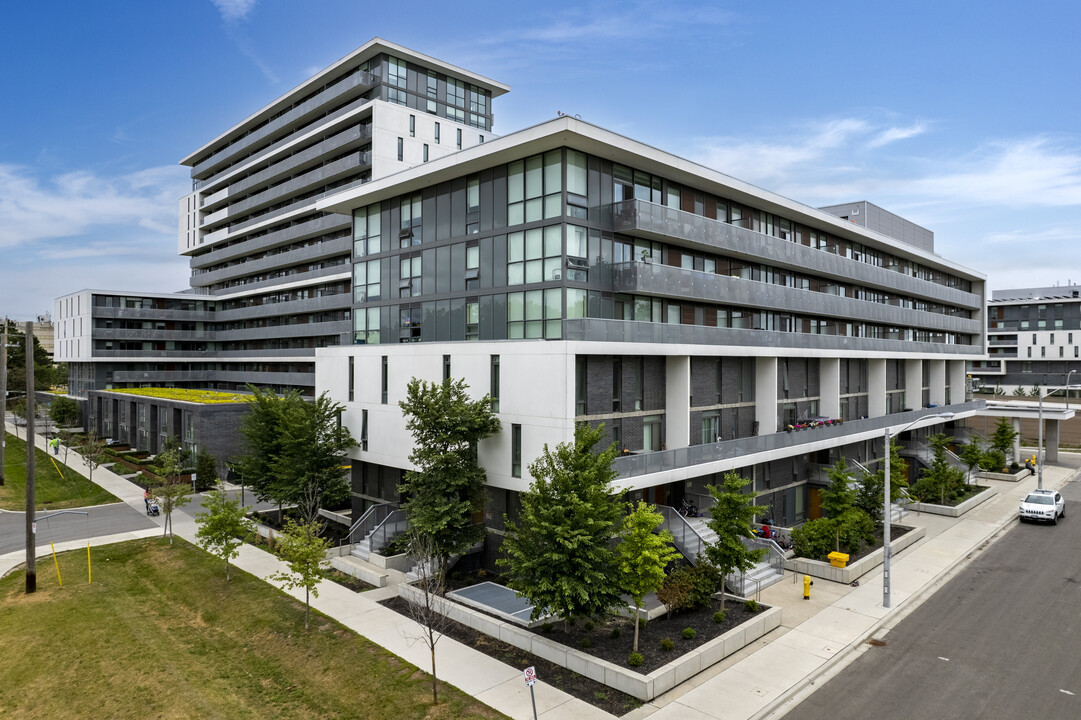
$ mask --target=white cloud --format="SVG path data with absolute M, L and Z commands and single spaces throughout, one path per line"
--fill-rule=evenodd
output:
M 890 127 L 880 132 L 867 143 L 867 148 L 871 149 L 879 147 L 895 142 L 911 138 L 924 133 L 927 128 L 925 124 L 921 122 L 917 122 L 907 127 Z
M 245 19 L 256 4 L 257 0 L 212 0 L 213 4 L 217 7 L 224 21 L 228 23 L 237 22 Z

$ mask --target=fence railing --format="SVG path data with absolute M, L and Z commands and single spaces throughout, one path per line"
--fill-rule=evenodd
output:
M 351 527 L 346 535 L 345 542 L 349 544 L 359 542 L 365 538 L 380 524 L 385 520 L 390 513 L 397 509 L 396 505 L 389 503 L 381 503 L 369 507 Z
M 705 545 L 705 540 L 698 532 L 674 507 L 658 505 L 656 510 L 663 515 L 664 519 L 660 529 L 667 530 L 672 533 L 674 546 L 691 562 L 696 562 L 699 555 L 703 552 Z
M 370 552 L 379 553 L 385 548 L 399 535 L 407 531 L 408 527 L 408 521 L 405 511 L 400 509 L 395 509 L 373 530 L 369 537 L 370 541 Z

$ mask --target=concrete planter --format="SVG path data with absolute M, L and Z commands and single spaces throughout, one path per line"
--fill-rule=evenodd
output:
M 880 548 L 874 552 L 842 568 L 831 566 L 828 562 L 796 557 L 785 561 L 785 569 L 798 573 L 839 583 L 850 584 L 883 563 L 884 549 Z M 913 529 L 890 543 L 894 556 L 925 536 L 927 530 L 921 526 Z
M 989 487 L 974 496 L 955 506 L 949 506 L 927 503 L 913 502 L 907 506 L 910 511 L 920 512 L 951 517 L 959 517 L 968 511 L 993 497 L 997 494 Z
M 380 573 L 343 560 L 349 554 L 347 550 L 339 556 L 330 557 L 331 567 L 347 575 L 361 580 L 378 588 L 385 587 L 388 585 L 388 575 L 384 573 Z M 331 550 L 328 555 L 335 551 Z
M 395 570 L 403 573 L 410 571 L 415 563 L 405 553 L 393 556 L 386 556 L 372 552 L 368 558 L 368 562 L 380 568 L 390 570 Z
M 1018 482 L 1023 479 L 1030 476 L 1030 472 L 1027 468 L 1022 468 L 1016 473 L 1005 473 L 981 472 L 976 475 L 978 479 L 996 480 L 1010 482 Z
M 648 674 L 644 674 L 597 658 L 514 625 L 501 621 L 460 604 L 441 598 L 437 605 L 443 613 L 460 623 L 644 701 L 649 701 L 753 642 L 781 624 L 781 611 L 780 607 L 766 607 L 751 620 Z M 398 584 L 399 597 L 411 602 L 423 602 L 423 593 L 411 584 Z

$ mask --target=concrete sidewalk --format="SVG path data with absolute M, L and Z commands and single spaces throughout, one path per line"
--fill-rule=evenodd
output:
M 926 537 L 894 557 L 892 564 L 892 609 L 882 607 L 881 567 L 862 578 L 858 588 L 817 580 L 810 601 L 802 600 L 802 588 L 793 572 L 761 593 L 761 602 L 782 607 L 782 626 L 756 642 L 624 717 L 628 718 L 744 720 L 778 716 L 814 682 L 848 663 L 867 639 L 895 624 L 960 568 L 974 552 L 1015 520 L 1020 499 L 1037 484 L 1035 476 L 1017 483 L 986 481 L 997 495 L 957 519 L 912 512 L 901 524 L 925 527 Z M 424 670 L 430 667 L 428 649 L 420 640 L 420 627 L 411 620 L 377 604 L 393 591 L 393 587 L 359 594 L 325 581 L 311 606 Z M 446 637 L 437 644 L 437 671 L 441 680 L 457 687 L 512 718 L 532 719 L 529 694 L 520 671 Z M 538 716 L 550 720 L 569 718 L 610 718 L 608 714 L 545 684 L 542 676 L 535 687 Z M 246 544 L 234 565 L 277 586 L 268 576 L 286 569 L 273 555 Z M 142 489 L 105 469 L 98 469 L 93 479 L 143 515 Z M 1077 456 L 1065 456 L 1064 464 L 1044 467 L 1044 487 L 1057 488 L 1076 475 Z M 196 524 L 192 517 L 180 511 L 174 517 L 174 533 L 194 543 Z M 93 546 L 161 533 L 161 528 L 92 539 Z M 22 553 L 0 556 L 0 575 L 24 560 Z M 72 542 L 56 549 L 85 548 L 85 542 Z M 86 476 L 80 457 L 68 463 Z M 289 593 L 302 602 L 302 592 Z

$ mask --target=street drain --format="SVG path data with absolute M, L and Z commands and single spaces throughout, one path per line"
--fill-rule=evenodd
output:
M 879 647 L 886 646 L 886 641 L 880 639 L 872 638 L 867 641 L 867 645 L 868 644 L 872 646 Z

